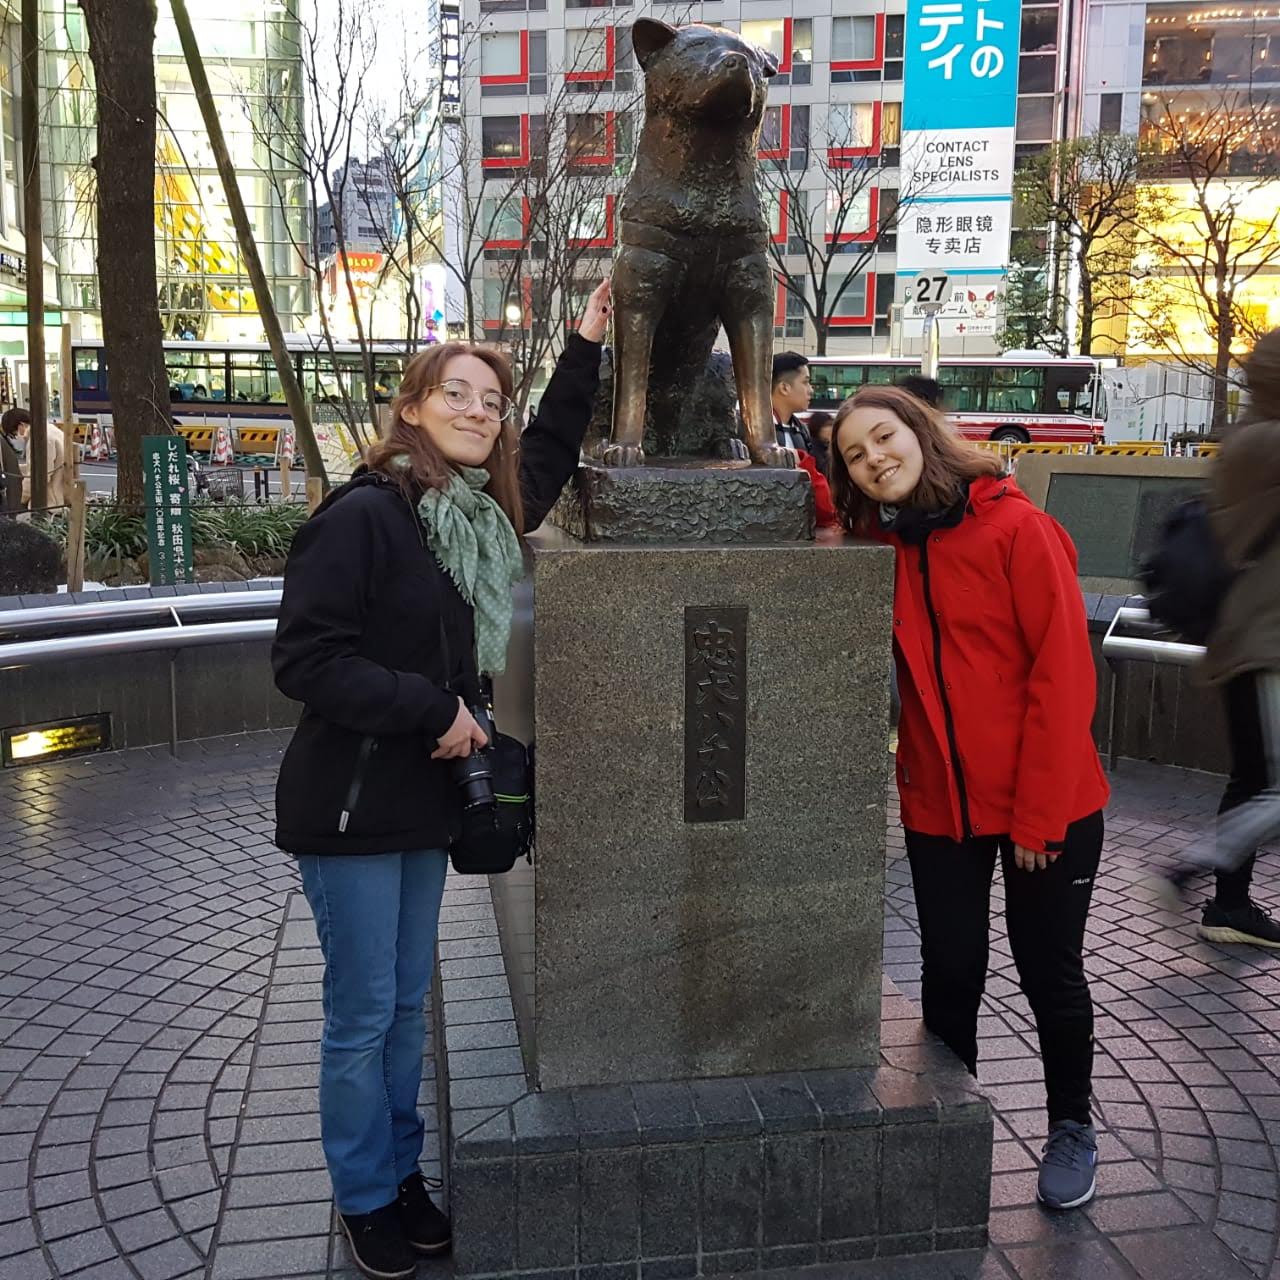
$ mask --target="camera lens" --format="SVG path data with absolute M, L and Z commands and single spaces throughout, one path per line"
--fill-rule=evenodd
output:
M 496 802 L 492 781 L 492 771 L 486 751 L 476 751 L 455 764 L 455 780 L 459 788 L 464 811 L 482 807 L 492 807 Z

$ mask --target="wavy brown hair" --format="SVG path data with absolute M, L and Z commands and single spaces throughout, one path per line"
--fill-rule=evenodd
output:
M 833 500 L 843 526 L 852 533 L 866 533 L 877 527 L 879 502 L 863 494 L 850 477 L 839 443 L 841 428 L 851 413 L 857 408 L 877 408 L 889 411 L 913 431 L 919 443 L 923 460 L 922 475 L 907 504 L 928 511 L 942 511 L 953 503 L 961 486 L 978 477 L 1002 475 L 1005 467 L 996 455 L 974 447 L 960 439 L 943 414 L 904 388 L 892 386 L 865 386 L 844 402 L 838 410 L 832 436 L 829 477 Z
M 404 407 L 422 400 L 441 383 L 448 362 L 459 355 L 471 355 L 489 366 L 496 374 L 502 394 L 510 400 L 514 397 L 514 375 L 506 357 L 494 349 L 457 342 L 434 345 L 414 356 L 407 365 L 390 412 L 390 425 L 384 437 L 367 451 L 366 465 L 394 480 L 412 503 L 426 488 L 446 488 L 452 468 L 425 430 L 406 421 L 403 416 Z M 514 412 L 504 423 L 484 466 L 491 476 L 484 490 L 498 502 L 518 534 L 523 533 L 523 510 L 518 471 L 518 419 Z M 408 459 L 408 468 L 395 461 L 402 456 Z

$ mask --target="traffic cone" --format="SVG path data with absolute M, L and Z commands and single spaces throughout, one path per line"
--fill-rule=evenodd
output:
M 109 451 L 106 439 L 100 423 L 95 421 L 89 428 L 89 439 L 85 454 L 86 460 L 97 461 L 109 459 Z
M 278 450 L 278 460 L 281 467 L 290 468 L 294 460 L 296 449 L 295 431 L 292 424 L 287 424 L 281 428 Z
M 225 426 L 220 426 L 216 429 L 214 445 L 210 457 L 211 464 L 222 465 L 233 465 L 235 461 L 234 453 L 229 432 Z

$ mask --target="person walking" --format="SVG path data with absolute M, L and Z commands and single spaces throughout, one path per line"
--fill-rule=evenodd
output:
M 276 791 L 277 845 L 296 857 L 324 959 L 320 1097 L 321 1139 L 342 1226 L 360 1271 L 379 1280 L 411 1276 L 418 1254 L 442 1253 L 450 1246 L 450 1221 L 431 1200 L 419 1168 L 424 1128 L 416 1106 L 422 1072 L 425 994 L 429 988 L 449 847 L 459 831 L 462 808 L 451 766 L 487 741 L 472 713 L 484 674 L 503 671 L 512 615 L 511 587 L 523 570 L 518 534 L 538 525 L 575 470 L 598 384 L 601 347 L 611 307 L 607 280 L 594 291 L 578 334 L 571 337 L 528 428 L 519 434 L 509 361 L 491 348 L 435 343 L 410 360 L 391 408 L 389 431 L 351 481 L 328 496 L 296 536 L 288 561 L 272 658 L 277 686 L 305 708 L 281 765 Z
M 1084 929 L 1101 852 L 1108 788 L 1091 734 L 1096 681 L 1073 545 L 1062 527 L 1028 500 L 995 457 L 964 444 L 936 409 L 901 387 L 877 386 L 860 389 L 837 413 L 830 475 L 836 508 L 847 531 L 891 543 L 897 555 L 893 635 L 901 698 L 896 776 L 922 941 L 923 1020 L 976 1075 L 978 1014 L 987 972 L 991 882 L 997 859 L 1004 879 L 1007 930 L 1020 982 L 1036 1023 L 1047 1090 L 1048 1131 L 1038 1178 L 1038 1197 L 1049 1208 L 1074 1209 L 1094 1196 L 1097 1140 L 1090 1112 L 1094 1012 L 1083 963 Z
M 0 483 L 3 487 L 0 491 L 0 510 L 5 514 L 14 514 L 25 510 L 23 491 L 24 487 L 24 476 L 21 460 L 17 450 L 17 443 L 24 438 L 30 423 L 30 415 L 25 409 L 10 407 L 0 418 Z
M 1207 940 L 1280 949 L 1280 924 L 1252 899 L 1250 892 L 1258 847 L 1280 838 L 1280 332 L 1279 328 L 1263 336 L 1243 365 L 1251 402 L 1246 419 L 1227 431 L 1211 473 L 1210 518 L 1212 530 L 1234 577 L 1208 639 L 1200 677 L 1222 692 L 1232 769 L 1219 808 L 1217 831 L 1185 851 L 1172 877 L 1179 887 L 1200 870 L 1215 872 L 1215 897 L 1205 905 L 1198 931 Z

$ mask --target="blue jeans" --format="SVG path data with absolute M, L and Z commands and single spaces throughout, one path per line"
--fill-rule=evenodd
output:
M 325 963 L 323 986 L 324 1021 L 319 1088 L 322 1144 L 340 1213 L 363 1214 L 396 1201 L 398 1184 L 418 1168 L 425 1129 L 417 1109 L 425 1040 L 424 1002 L 432 974 L 440 908 L 447 869 L 447 853 L 432 850 L 371 855 L 306 855 L 298 857 L 303 889 L 314 916 Z

